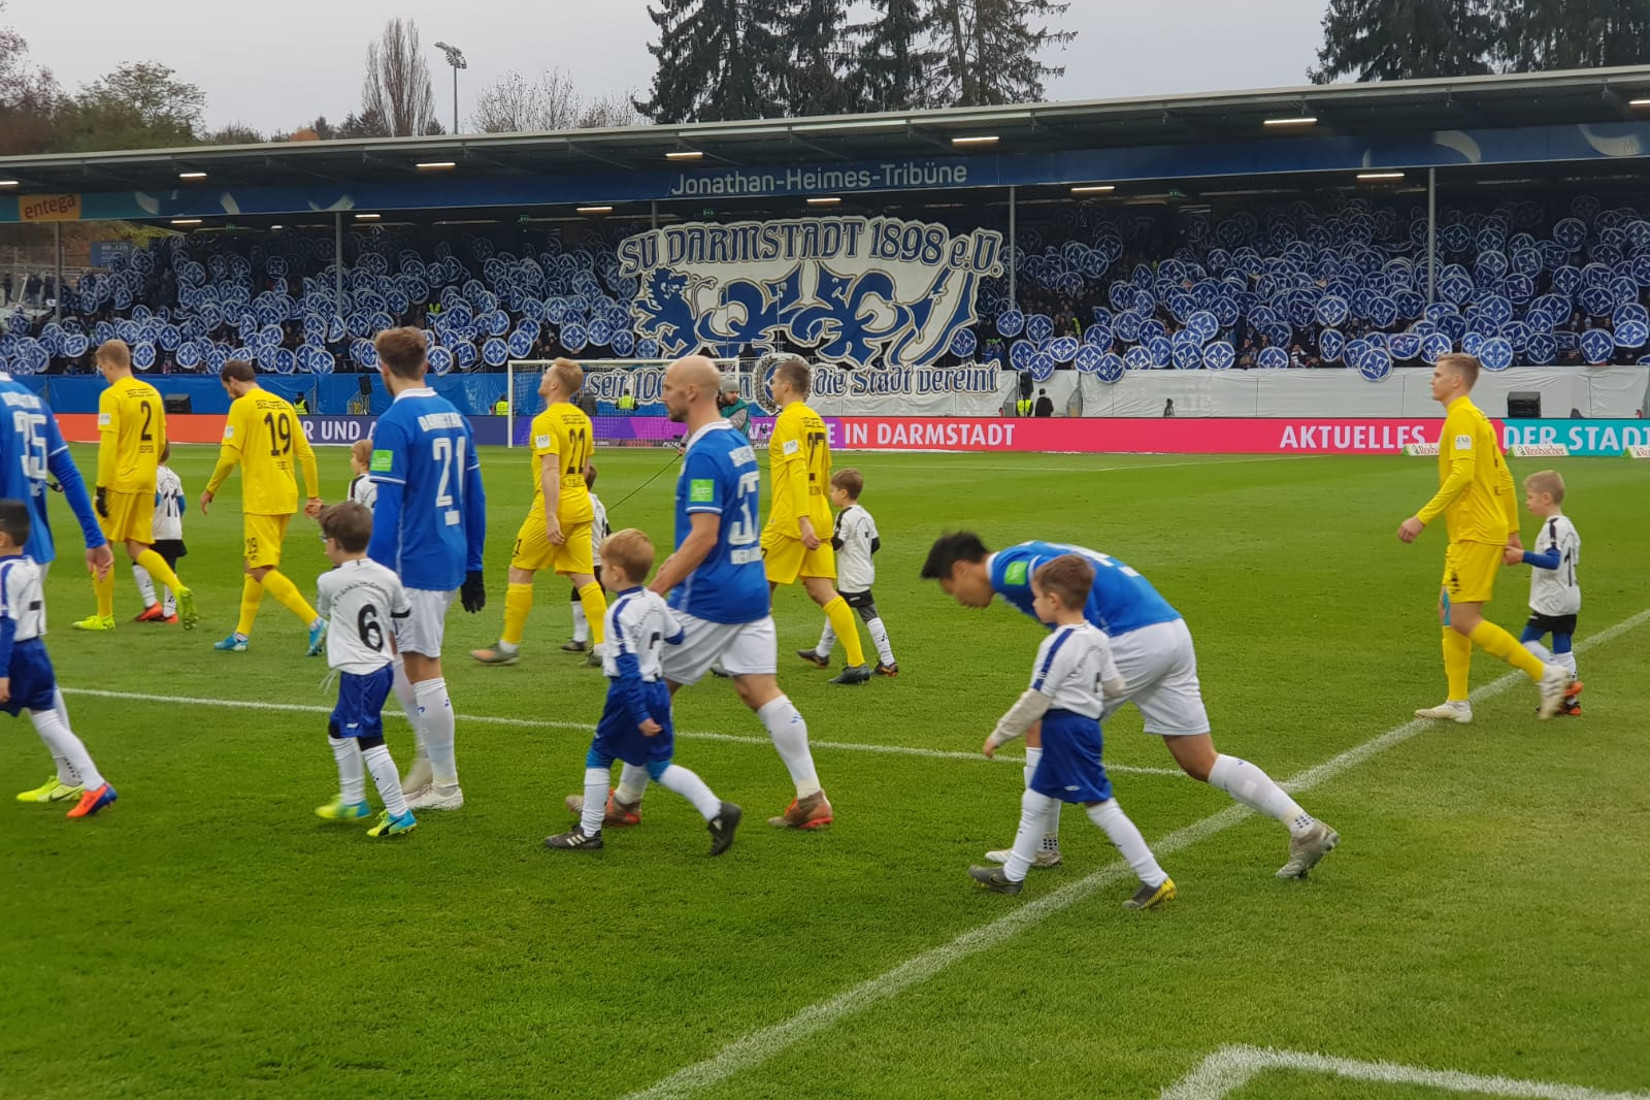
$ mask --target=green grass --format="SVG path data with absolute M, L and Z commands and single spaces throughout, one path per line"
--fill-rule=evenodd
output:
M 539 840 L 568 824 L 561 797 L 579 787 L 587 735 L 561 726 L 458 724 L 466 809 L 427 817 L 405 842 L 379 843 L 311 816 L 337 789 L 322 715 L 70 696 L 74 724 L 122 795 L 118 806 L 88 823 L 6 800 L 0 815 L 0 1097 L 622 1096 L 1114 861 L 1102 834 L 1068 812 L 1063 870 L 1035 873 L 1019 899 L 979 893 L 964 868 L 1013 835 L 1020 765 L 822 749 L 815 755 L 839 821 L 821 835 L 782 833 L 761 824 L 791 797 L 784 769 L 770 747 L 683 737 L 677 758 L 748 811 L 737 845 L 718 861 L 691 806 L 655 788 L 641 830 L 611 831 L 603 854 L 549 854 Z M 1121 882 L 703 1092 L 720 1097 L 1155 1096 L 1220 1046 L 1239 1043 L 1617 1089 L 1650 1087 L 1650 954 L 1643 951 L 1650 821 L 1642 752 L 1650 624 L 1581 656 L 1586 717 L 1538 724 L 1526 685 L 1479 704 L 1476 725 L 1430 730 L 1303 797 L 1345 840 L 1308 883 L 1275 881 L 1286 846 L 1277 825 L 1254 817 L 1163 859 L 1183 896 L 1165 913 L 1123 914 Z M 1444 695 L 1434 608 L 1443 532 L 1404 548 L 1394 534 L 1435 485 L 1432 463 L 1392 458 L 1215 460 L 912 455 L 854 456 L 884 538 L 876 589 L 904 674 L 851 691 L 786 658 L 817 638 L 821 618 L 797 589 L 778 596 L 782 680 L 818 740 L 972 751 L 1023 686 L 1040 628 L 1007 608 L 965 612 L 915 576 L 932 535 L 967 524 L 995 544 L 1046 536 L 1102 548 L 1146 572 L 1191 623 L 1218 745 L 1284 778 L 1377 736 Z M 52 652 L 66 688 L 329 706 L 297 619 L 267 600 L 247 655 L 211 652 L 237 616 L 240 525 L 233 482 L 208 518 L 189 516 L 182 573 L 200 597 L 200 630 L 125 625 L 108 638 L 67 630 L 92 604 L 68 552 L 48 585 Z M 605 682 L 556 648 L 569 634 L 567 586 L 542 579 L 520 666 L 482 669 L 462 655 L 497 636 L 509 545 L 532 486 L 526 459 L 485 454 L 492 515 L 487 612 L 449 618 L 448 682 L 458 712 L 547 723 L 593 723 Z M 1650 607 L 1643 548 L 1650 543 L 1650 466 L 1618 460 L 1560 460 L 1585 546 L 1583 637 Z M 639 525 L 669 543 L 672 469 L 624 503 L 669 457 L 653 450 L 603 452 L 600 489 L 616 526 Z M 1151 840 L 1225 809 L 1226 796 L 1179 777 L 1118 774 L 1118 798 Z M 1422 1099 L 1433 1092 L 1271 1071 L 1236 1096 Z M 678 728 L 754 736 L 763 731 L 724 683 L 708 682 L 678 697 Z M 1108 762 L 1162 768 L 1171 760 L 1130 709 L 1107 727 Z M 0 744 L 0 771 L 21 791 L 50 770 L 34 732 L 20 720 Z M 325 562 L 311 522 L 295 520 L 284 569 L 308 592 Z M 1507 571 L 1490 616 L 1515 631 L 1525 615 L 1526 571 Z M 192 499 L 204 485 L 213 451 L 181 447 L 175 464 Z M 343 492 L 345 452 L 321 453 L 327 497 Z M 138 610 L 123 560 L 118 613 Z M 1506 671 L 1480 654 L 1475 685 Z M 404 761 L 410 737 L 395 720 L 390 741 Z

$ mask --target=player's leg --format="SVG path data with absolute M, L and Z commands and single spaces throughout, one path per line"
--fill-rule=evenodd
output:
M 604 636 L 607 605 L 603 588 L 595 576 L 591 538 L 591 524 L 587 522 L 566 526 L 564 543 L 553 548 L 553 568 L 568 579 L 577 589 L 591 635 L 592 644 L 590 665 L 599 666 L 599 654 L 604 651 Z
M 1450 546 L 1460 584 L 1451 590 L 1450 625 L 1458 632 L 1470 638 L 1473 644 L 1524 673 L 1540 688 L 1539 718 L 1550 718 L 1560 709 L 1573 678 L 1567 669 L 1555 664 L 1545 664 L 1521 644 L 1511 633 L 1483 617 L 1482 607 L 1493 595 L 1494 580 L 1502 565 L 1503 547 L 1491 544 L 1459 543 Z
M 431 780 L 426 788 L 408 797 L 411 809 L 459 809 L 464 804 L 456 767 L 454 714 L 440 660 L 445 614 L 457 592 L 408 589 L 411 614 L 397 622 L 397 638 L 403 665 L 402 675 L 408 683 L 416 716 L 416 729 L 423 734 L 423 756 L 427 757 Z M 397 685 L 397 695 L 406 707 L 406 692 Z M 415 759 L 414 774 L 419 764 Z
M 144 610 L 134 618 L 133 622 L 150 622 L 159 621 L 165 615 L 157 598 L 153 579 L 143 567 L 134 561 L 131 566 L 133 581 L 144 606 Z
M 898 668 L 887 631 L 871 593 L 867 591 L 855 598 L 844 597 L 857 611 L 864 622 L 878 654 L 878 665 L 874 673 L 887 676 L 897 676 Z
M 246 515 L 244 519 L 249 536 L 246 543 L 255 551 L 248 554 L 248 564 L 264 590 L 301 620 L 309 632 L 307 655 L 316 656 L 320 654 L 326 631 L 326 624 L 293 582 L 279 570 L 286 531 L 291 515 Z M 258 537 L 254 540 L 251 535 L 255 530 Z
M 54 776 L 39 788 L 19 793 L 15 799 L 20 802 L 46 803 L 78 800 L 85 790 L 83 778 L 61 748 L 41 735 L 52 758 L 55 770 Z M 54 672 L 52 685 L 51 706 L 58 718 L 62 729 L 72 729 L 63 693 L 56 684 Z
M 409 799 L 427 792 L 434 781 L 414 686 L 407 673 L 404 657 L 399 654 L 392 663 L 392 690 L 414 735 L 415 745 L 414 758 L 403 777 L 402 790 Z
M 1155 908 L 1176 897 L 1175 885 L 1159 864 L 1138 828 L 1121 809 L 1114 798 L 1086 804 L 1086 813 L 1090 820 L 1104 832 L 1143 884 L 1124 904 L 1126 908 L 1135 909 Z
M 491 648 L 471 651 L 472 658 L 483 664 L 512 665 L 519 660 L 519 649 L 534 600 L 534 575 L 551 565 L 552 547 L 549 542 L 542 511 L 535 506 L 518 530 L 507 578 L 504 620 L 498 642 Z
M 1450 626 L 1451 587 L 1460 583 L 1451 558 L 1447 552 L 1444 581 L 1439 593 L 1438 615 L 1441 626 L 1441 649 L 1447 684 L 1447 701 L 1437 706 L 1415 710 L 1415 717 L 1454 721 L 1461 724 L 1470 724 L 1472 716 L 1469 698 L 1469 681 L 1471 661 L 1471 640 Z
M 1028 787 L 1022 792 L 1021 815 L 1014 842 L 1003 867 L 970 866 L 969 872 L 972 877 L 996 893 L 1018 894 L 1023 888 L 1023 881 L 1037 853 L 1043 823 L 1049 814 L 1049 803 L 1055 800 Z
M 347 718 L 341 721 L 340 716 L 349 714 L 351 707 L 345 696 L 355 690 L 349 682 L 355 678 L 346 673 L 341 677 L 339 699 L 328 725 L 328 744 L 333 754 L 339 774 L 339 793 L 333 801 L 316 808 L 315 815 L 327 821 L 357 821 L 370 817 L 370 808 L 364 799 L 365 768 L 362 751 L 356 737 L 345 733 Z
M 185 552 L 181 540 L 169 540 L 166 545 L 157 544 L 156 548 L 171 569 L 176 573 L 178 560 Z M 175 623 L 177 611 L 176 595 L 169 589 L 163 589 L 161 602 L 163 614 L 162 621 Z
M 39 735 L 53 757 L 62 756 L 67 760 L 80 780 L 81 791 L 74 807 L 69 810 L 67 816 L 73 818 L 91 816 L 116 800 L 117 795 L 114 789 L 100 773 L 83 743 L 59 717 L 56 710 L 49 708 L 30 711 L 31 719 Z
M 135 563 L 142 566 L 158 584 L 164 585 L 178 600 L 180 624 L 190 630 L 198 620 L 192 591 L 182 584 L 172 567 L 153 547 L 153 501 L 138 494 L 109 494 L 110 507 L 113 512 L 115 497 L 121 497 L 120 508 L 124 514 L 123 529 L 129 555 Z
M 116 585 L 116 570 L 112 568 L 100 579 L 95 572 L 91 576 L 96 606 L 92 615 L 72 623 L 73 629 L 89 631 L 112 631 L 114 627 L 114 604 Z M 128 494 L 105 492 L 103 500 L 103 514 L 99 514 L 99 524 L 112 550 L 116 544 L 126 542 L 128 525 L 132 518 L 127 511 Z M 151 524 L 153 505 L 152 499 L 149 504 Z M 134 557 L 129 543 L 127 547 L 129 557 Z
M 796 796 L 783 813 L 769 820 L 770 826 L 813 829 L 832 823 L 833 810 L 823 789 L 809 748 L 807 722 L 777 684 L 777 634 L 771 615 L 756 621 L 730 626 L 713 634 L 713 643 L 706 651 L 731 674 L 738 697 L 755 713 L 768 732 L 793 781 Z M 680 683 L 667 665 L 665 672 L 668 679 Z
M 588 646 L 590 633 L 588 620 L 585 614 L 577 587 L 570 587 L 570 605 L 573 628 L 570 642 L 563 645 L 562 649 L 567 652 L 584 652 Z
M 832 545 L 827 541 L 812 550 L 804 548 L 798 572 L 809 595 L 822 609 L 832 629 L 844 643 L 846 668 L 830 682 L 837 684 L 861 684 L 869 681 L 871 673 L 866 663 L 852 609 L 835 587 L 836 565 Z
M 418 824 L 408 805 L 401 789 L 399 772 L 384 741 L 380 727 L 378 732 L 358 738 L 364 764 L 371 775 L 385 807 L 376 824 L 368 830 L 368 835 L 377 838 L 400 836 L 412 831 Z M 386 678 L 385 689 L 387 694 L 388 683 Z
M 835 645 L 836 633 L 828 617 L 823 625 L 819 641 L 814 648 L 801 650 L 796 653 L 799 658 L 820 668 L 828 668 L 830 655 Z

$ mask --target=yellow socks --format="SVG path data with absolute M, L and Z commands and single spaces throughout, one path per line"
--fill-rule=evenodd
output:
M 844 643 L 846 665 L 850 667 L 859 667 L 866 663 L 853 612 L 841 596 L 837 595 L 822 608 L 834 632 Z
M 1487 620 L 1482 620 L 1472 631 L 1470 637 L 1471 642 L 1526 674 L 1531 680 L 1539 683 L 1544 673 L 1544 663 L 1523 646 L 1509 632 Z
M 1472 639 L 1445 624 L 1442 630 L 1442 645 L 1444 666 L 1448 683 L 1448 700 L 1452 702 L 1465 701 L 1469 699 L 1469 679 L 1472 645 Z
M 604 629 L 607 606 L 602 586 L 599 582 L 592 581 L 578 589 L 579 598 L 589 624 L 593 646 L 603 645 L 604 640 Z
M 523 637 L 526 622 L 533 604 L 533 585 L 529 583 L 525 584 L 509 583 L 506 591 L 504 623 L 500 641 L 507 646 L 514 647 L 519 645 Z
M 236 633 L 245 637 L 249 637 L 257 615 L 264 591 L 263 586 L 253 577 L 247 575 L 244 579 L 240 608 L 240 615 L 236 629 Z
M 93 574 L 94 593 L 96 598 L 97 614 L 100 618 L 111 618 L 113 614 L 116 570 L 111 569 L 107 577 L 100 580 Z
M 176 596 L 183 587 L 178 577 L 162 556 L 150 547 L 133 559 L 136 564 L 142 566 L 156 582 L 162 584 Z
M 319 618 L 318 614 L 299 591 L 296 585 L 277 570 L 272 569 L 264 575 L 261 583 L 264 589 L 284 606 L 300 618 L 306 627 L 310 626 Z

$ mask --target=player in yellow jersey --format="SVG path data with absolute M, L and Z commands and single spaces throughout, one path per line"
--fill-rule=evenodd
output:
M 188 630 L 199 620 L 193 595 L 153 546 L 152 522 L 160 454 L 166 443 L 164 404 L 154 387 L 133 377 L 129 345 L 115 338 L 99 346 L 94 359 L 109 387 L 100 395 L 98 421 L 100 436 L 94 505 L 109 543 L 124 542 L 131 560 L 172 591 L 177 603 L 180 623 Z M 72 625 L 78 630 L 114 631 L 115 573 L 111 569 L 105 577 L 93 576 L 97 607 L 95 614 Z
M 1475 356 L 1449 353 L 1439 358 L 1432 375 L 1432 397 L 1448 410 L 1440 444 L 1439 465 L 1440 489 L 1417 514 L 1402 522 L 1397 536 L 1409 544 L 1438 516 L 1444 516 L 1448 538 L 1439 608 L 1448 697 L 1442 705 L 1415 711 L 1419 718 L 1472 722 L 1468 683 L 1473 644 L 1524 672 L 1540 687 L 1539 717 L 1549 719 L 1561 706 L 1573 676 L 1564 668 L 1546 664 L 1523 647 L 1513 635 L 1482 617 L 1483 606 L 1491 597 L 1505 547 L 1522 549 L 1514 484 L 1492 424 L 1468 397 L 1481 368 Z
M 831 683 L 860 685 L 870 680 L 853 612 L 835 588 L 836 568 L 831 536 L 833 521 L 828 496 L 832 465 L 826 423 L 804 402 L 810 391 L 810 370 L 805 360 L 796 355 L 779 355 L 764 361 L 772 364 L 771 390 L 778 413 L 769 443 L 771 494 L 769 519 L 760 539 L 769 589 L 801 581 L 808 594 L 822 608 L 834 632 L 844 643 L 847 666 Z
M 583 369 L 570 359 L 557 358 L 543 374 L 538 392 L 546 406 L 531 422 L 530 437 L 535 494 L 531 510 L 518 532 L 509 572 L 502 635 L 493 648 L 472 651 L 472 657 L 482 664 L 511 665 L 517 662 L 525 625 L 532 606 L 534 574 L 549 567 L 575 585 L 591 631 L 592 649 L 587 664 L 600 668 L 606 603 L 601 584 L 595 579 L 591 534 L 594 512 L 584 472 L 593 451 L 593 427 L 587 414 L 571 403 L 583 385 Z
M 219 379 L 232 400 L 224 431 L 218 463 L 199 501 L 205 515 L 219 488 L 238 464 L 241 468 L 245 577 L 238 624 L 232 634 L 213 645 L 218 651 L 245 652 L 262 597 L 266 591 L 301 619 L 309 631 L 307 655 L 318 656 L 324 643 L 326 624 L 292 581 L 279 571 L 284 536 L 299 503 L 294 461 L 301 466 L 308 494 L 305 515 L 317 517 L 322 507 L 316 459 L 293 407 L 283 398 L 259 387 L 253 365 L 232 359 L 223 365 Z

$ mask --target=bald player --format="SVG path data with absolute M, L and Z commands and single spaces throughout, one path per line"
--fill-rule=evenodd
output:
M 661 664 L 671 693 L 702 678 L 717 661 L 731 677 L 740 698 L 761 720 L 794 781 L 795 799 L 768 824 L 783 828 L 815 829 L 832 823 L 833 811 L 820 784 L 809 747 L 806 722 L 777 684 L 777 642 L 760 542 L 760 472 L 751 444 L 722 417 L 717 401 L 721 379 L 714 362 L 702 356 L 690 356 L 673 363 L 665 373 L 662 396 L 672 421 L 686 424 L 688 434 L 682 470 L 676 486 L 675 552 L 660 566 L 650 589 L 667 598 L 684 630 L 683 644 L 664 647 Z M 605 825 L 639 824 L 639 804 L 648 779 L 647 769 L 625 764 L 618 789 L 609 796 Z M 567 804 L 576 813 L 582 812 L 583 796 L 571 796 Z

